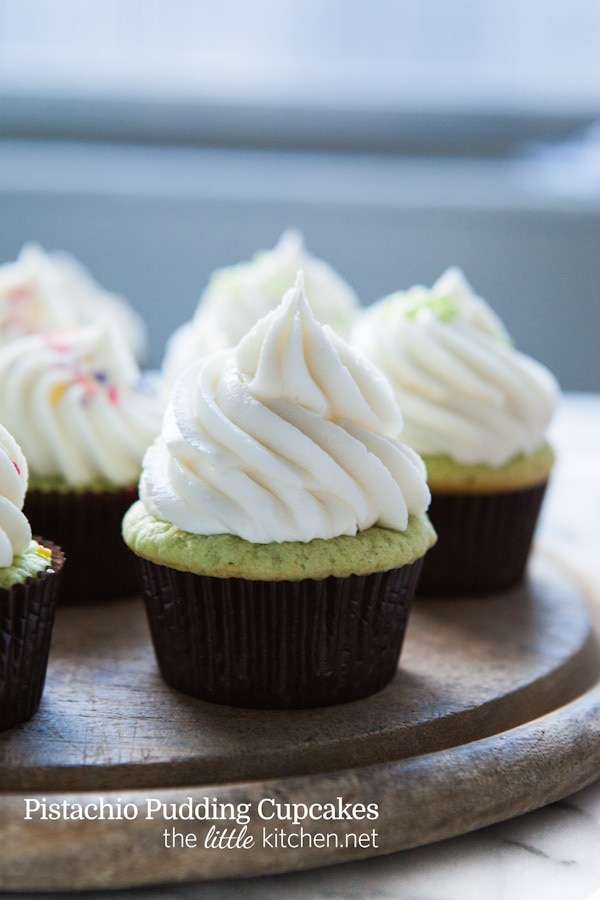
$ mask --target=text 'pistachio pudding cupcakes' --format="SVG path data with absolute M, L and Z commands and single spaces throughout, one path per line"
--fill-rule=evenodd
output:
M 401 414 L 384 379 L 326 326 L 321 326 L 310 311 L 299 275 L 295 288 L 287 292 L 279 306 L 259 321 L 235 349 L 223 350 L 188 368 L 176 382 L 159 438 L 145 454 L 138 501 L 123 519 L 124 539 L 143 562 L 148 616 L 157 657 L 164 679 L 173 687 L 200 698 L 235 705 L 272 708 L 313 707 L 359 699 L 382 689 L 394 675 L 423 555 L 436 539 L 426 514 L 429 498 L 422 459 L 395 438 L 401 427 Z
M 24 509 L 35 533 L 51 534 L 70 559 L 61 590 L 61 600 L 84 602 L 137 594 L 142 588 L 137 562 L 121 541 L 120 522 L 125 511 L 137 496 L 137 485 L 144 451 L 159 431 L 165 400 L 156 381 L 140 372 L 131 350 L 118 332 L 101 324 L 18 338 L 0 348 L 0 418 L 15 436 L 28 459 L 30 477 Z
M 425 562 L 418 591 L 439 593 L 484 592 L 508 588 L 523 579 L 538 516 L 553 461 L 553 452 L 545 437 L 558 395 L 558 384 L 546 367 L 515 349 L 502 322 L 483 299 L 475 295 L 459 269 L 449 269 L 430 289 L 420 286 L 388 296 L 365 310 L 355 325 L 352 344 L 381 369 L 390 382 L 404 417 L 403 439 L 424 457 L 433 499 L 429 513 L 439 540 Z
M 40 538 L 34 541 L 29 523 L 22 511 L 28 477 L 27 462 L 20 448 L 10 433 L 0 424 L 0 728 L 1 732 L 29 719 L 37 710 L 44 686 L 59 583 L 64 557 L 59 547 Z
M 0 265 L 0 346 L 11 340 L 28 335 L 84 325 L 101 320 L 106 320 L 118 329 L 138 360 L 144 360 L 147 350 L 147 335 L 143 319 L 124 298 L 101 287 L 79 261 L 66 252 L 47 253 L 36 243 L 28 243 L 22 249 L 17 259 Z
M 294 281 L 298 270 L 303 270 L 306 290 L 313 313 L 319 322 L 330 325 L 340 336 L 348 336 L 358 307 L 358 298 L 348 283 L 327 263 L 309 253 L 299 232 L 291 230 L 284 232 L 274 249 L 257 251 L 251 260 L 215 270 L 200 298 L 193 319 L 178 328 L 171 337 L 166 347 L 163 370 L 167 383 L 171 384 L 185 367 L 208 353 L 236 345 L 257 320 L 279 305 L 284 293 Z

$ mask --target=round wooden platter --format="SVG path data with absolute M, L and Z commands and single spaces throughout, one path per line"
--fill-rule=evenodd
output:
M 142 604 L 139 598 L 92 608 L 64 607 L 58 612 L 45 691 L 39 711 L 31 721 L 0 736 L 0 888 L 7 890 L 54 890 L 122 887 L 262 874 L 326 865 L 391 852 L 452 836 L 528 811 L 565 796 L 600 777 L 600 653 L 597 635 L 597 596 L 549 554 L 535 553 L 525 585 L 487 598 L 418 599 L 413 608 L 398 673 L 390 686 L 375 696 L 355 703 L 315 710 L 265 711 L 236 709 L 196 701 L 167 688 L 157 673 Z

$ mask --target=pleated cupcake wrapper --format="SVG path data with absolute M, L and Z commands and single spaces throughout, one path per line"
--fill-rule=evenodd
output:
M 62 584 L 59 602 L 85 604 L 140 594 L 142 586 L 138 563 L 135 556 L 124 543 L 121 536 L 121 522 L 124 514 L 137 497 L 137 487 L 128 487 L 105 492 L 75 491 L 67 493 L 30 490 L 26 496 L 24 511 L 35 531 L 52 535 L 65 552 L 68 562 Z
M 45 681 L 51 638 L 64 559 L 63 551 L 53 544 L 39 538 L 37 540 L 52 551 L 51 569 L 9 589 L 0 589 L 0 730 L 6 730 L 31 718 L 38 708 Z
M 364 576 L 318 580 L 267 582 L 207 577 L 181 572 L 141 560 L 148 617 L 156 655 L 163 678 L 170 686 L 198 698 L 224 704 L 254 708 L 308 708 L 356 700 L 377 692 L 390 681 L 396 670 L 422 560 L 396 570 Z
M 428 513 L 438 536 L 437 543 L 426 555 L 418 588 L 418 594 L 434 594 L 485 593 L 504 590 L 519 583 L 524 576 L 535 530 L 546 487 L 545 483 L 530 488 L 503 493 L 475 494 L 439 494 L 432 490 L 432 500 Z

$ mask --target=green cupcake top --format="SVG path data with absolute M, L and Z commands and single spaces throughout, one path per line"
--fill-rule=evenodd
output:
M 29 491 L 38 491 L 42 493 L 53 493 L 70 494 L 77 493 L 81 494 L 86 493 L 103 493 L 107 491 L 112 492 L 122 489 L 109 480 L 98 477 L 87 482 L 77 483 L 72 483 L 60 476 L 42 476 L 30 473 L 29 478 Z
M 50 566 L 52 554 L 50 550 L 32 540 L 30 546 L 22 553 L 15 555 L 11 566 L 0 567 L 0 589 L 8 590 L 18 584 L 22 584 L 30 578 L 35 577 L 46 570 Z
M 547 480 L 554 462 L 554 452 L 549 442 L 545 442 L 537 450 L 530 454 L 518 454 L 499 467 L 482 464 L 462 464 L 449 456 L 440 455 L 423 457 L 427 467 L 428 481 L 431 491 L 448 493 L 465 492 L 479 493 L 484 492 L 501 492 L 529 487 L 542 483 Z
M 400 567 L 418 560 L 435 541 L 435 533 L 426 515 L 410 516 L 407 529 L 402 532 L 375 526 L 354 535 L 342 535 L 329 540 L 317 539 L 307 542 L 295 541 L 276 543 L 254 544 L 232 534 L 198 535 L 186 532 L 149 514 L 139 500 L 129 510 L 123 519 L 123 538 L 132 551 L 151 562 L 182 571 L 221 578 L 232 577 L 263 581 L 288 581 L 325 578 L 329 576 L 346 577 L 352 574 L 363 575 Z

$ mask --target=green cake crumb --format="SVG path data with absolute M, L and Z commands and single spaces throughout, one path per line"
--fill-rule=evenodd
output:
M 346 577 L 352 574 L 364 575 L 379 571 L 387 571 L 413 562 L 423 556 L 436 539 L 434 530 L 427 516 L 410 516 L 407 529 L 403 532 L 375 526 L 354 536 L 343 535 L 329 540 L 317 539 L 305 543 L 296 541 L 278 543 L 254 544 L 232 534 L 197 535 L 186 532 L 149 514 L 138 500 L 127 512 L 123 521 L 123 537 L 129 548 L 139 556 L 157 564 L 182 571 L 221 578 L 234 577 L 260 581 L 297 581 L 309 578 L 318 580 L 329 576 Z

